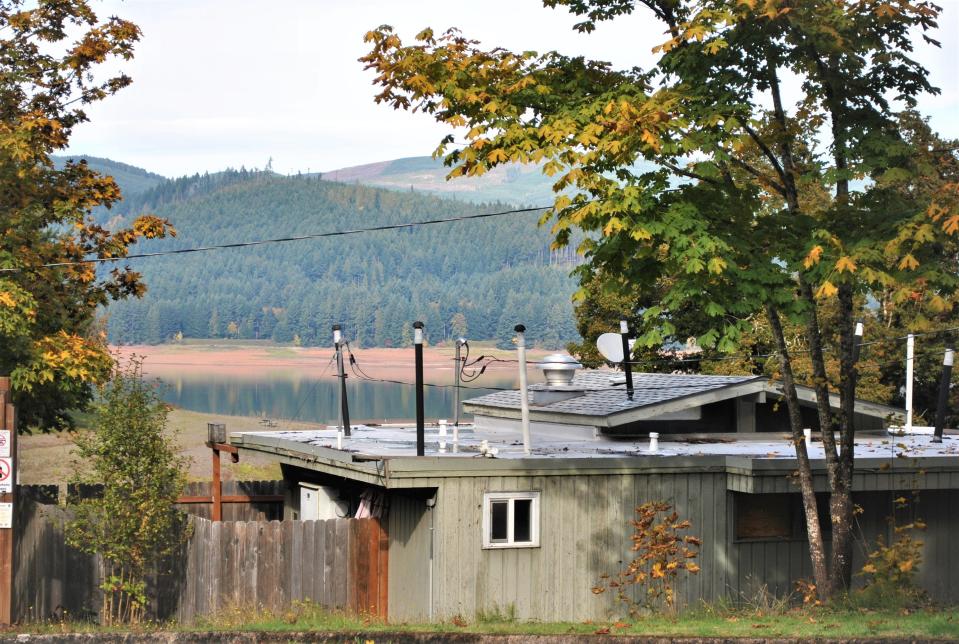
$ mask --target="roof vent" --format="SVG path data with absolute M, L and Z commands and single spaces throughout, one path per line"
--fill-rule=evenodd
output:
M 541 362 L 539 367 L 543 372 L 548 386 L 557 387 L 567 386 L 571 385 L 577 369 L 581 369 L 582 365 L 570 356 L 556 353 L 546 356 Z

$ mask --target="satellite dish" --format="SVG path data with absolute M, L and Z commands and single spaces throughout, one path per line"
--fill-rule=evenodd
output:
M 622 343 L 622 338 L 620 334 L 614 333 L 604 333 L 599 336 L 596 343 L 599 351 L 609 362 L 618 363 L 622 362 L 624 357 Z
M 599 336 L 597 340 L 597 347 L 600 353 L 610 362 L 615 363 L 619 363 L 623 362 L 622 338 L 621 334 L 615 333 L 604 333 Z M 630 350 L 634 346 L 635 338 L 630 338 L 629 343 Z

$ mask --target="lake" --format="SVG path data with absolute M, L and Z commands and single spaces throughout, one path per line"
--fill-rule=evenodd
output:
M 161 382 L 161 394 L 166 401 L 179 408 L 205 413 L 270 418 L 278 421 L 287 420 L 337 424 L 339 403 L 338 380 L 328 377 L 318 378 L 295 374 L 268 373 L 261 377 L 240 376 L 219 372 L 195 372 L 188 370 L 179 373 L 155 373 Z M 381 423 L 415 419 L 415 387 L 403 384 L 365 381 L 351 376 L 347 380 L 347 387 L 351 424 L 364 421 Z M 452 387 L 426 386 L 424 397 L 426 419 L 453 419 L 454 391 Z M 505 374 L 485 375 L 482 383 L 492 387 L 515 387 L 514 378 Z M 494 389 L 462 389 L 461 399 L 475 398 Z

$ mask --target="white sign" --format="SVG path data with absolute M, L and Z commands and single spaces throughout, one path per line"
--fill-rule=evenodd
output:
M 10 450 L 11 448 L 11 434 L 10 430 L 0 430 L 0 457 L 9 457 L 11 454 Z
M 0 529 L 7 528 L 12 528 L 13 520 L 13 503 L 6 502 L 8 503 L 0 503 Z
M 13 457 L 2 457 L 0 460 L 0 493 L 11 493 L 13 490 L 13 479 L 12 475 L 13 465 Z

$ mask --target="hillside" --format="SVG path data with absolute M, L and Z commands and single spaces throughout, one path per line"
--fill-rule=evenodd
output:
M 146 191 L 157 186 L 167 178 L 135 166 L 107 159 L 83 155 L 68 155 L 66 156 L 52 156 L 56 168 L 62 168 L 68 159 L 84 159 L 92 169 L 105 175 L 112 175 L 126 198 Z
M 234 337 L 329 345 L 331 324 L 344 324 L 348 336 L 366 346 L 400 346 L 410 342 L 412 321 L 423 320 L 432 343 L 460 333 L 476 339 L 507 341 L 516 322 L 527 324 L 531 342 L 554 348 L 575 337 L 570 299 L 575 286 L 569 274 L 571 255 L 549 252 L 549 232 L 536 226 L 535 213 L 491 219 L 184 255 L 130 261 L 143 275 L 150 290 L 142 300 L 115 303 L 108 309 L 110 340 L 124 343 L 163 342 L 182 334 L 184 338 Z M 128 219 L 145 209 L 169 218 L 180 232 L 177 238 L 140 244 L 135 253 L 291 236 L 509 209 L 505 204 L 473 204 L 444 200 L 427 195 L 332 182 L 309 176 L 285 177 L 265 172 L 231 171 L 167 181 L 129 198 L 114 212 Z
M 448 183 L 445 178 L 450 169 L 443 165 L 442 160 L 429 157 L 410 157 L 323 172 L 320 176 L 326 180 L 374 186 L 395 190 L 418 191 L 474 203 L 499 201 L 505 203 L 539 206 L 552 203 L 552 185 L 555 180 L 543 175 L 539 165 L 514 165 L 498 167 L 479 177 L 462 177 Z

